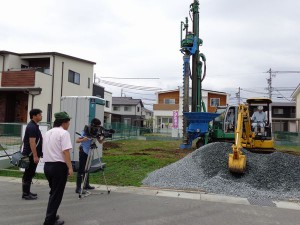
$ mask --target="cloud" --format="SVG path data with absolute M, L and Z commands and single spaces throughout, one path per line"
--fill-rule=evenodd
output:
M 1 4 L 0 25 L 0 42 L 4 50 L 19 52 L 32 52 L 55 51 L 75 56 L 96 62 L 95 70 L 96 76 L 143 77 L 159 77 L 159 80 L 142 80 L 124 81 L 129 84 L 147 86 L 157 86 L 166 89 L 175 89 L 182 84 L 182 55 L 179 51 L 180 27 L 180 22 L 189 16 L 189 8 L 192 1 L 172 0 L 163 1 L 159 0 L 129 0 L 125 1 L 91 0 L 84 1 L 74 0 L 47 0 L 41 1 L 29 0 L 25 1 L 11 0 Z M 266 91 L 268 74 L 264 73 L 271 68 L 275 70 L 299 70 L 300 28 L 300 15 L 297 11 L 300 7 L 300 2 L 296 0 L 287 0 L 283 2 L 278 0 L 250 1 L 242 0 L 238 1 L 200 0 L 200 36 L 204 42 L 200 49 L 207 57 L 207 76 L 203 84 L 203 88 L 219 91 L 230 90 L 236 91 L 238 87 L 249 88 L 257 87 L 261 91 Z M 272 80 L 275 88 L 278 84 L 282 87 L 296 87 L 300 81 L 300 74 L 279 74 Z M 114 93 L 120 95 L 120 88 L 105 86 Z M 192 24 L 189 20 L 190 28 Z

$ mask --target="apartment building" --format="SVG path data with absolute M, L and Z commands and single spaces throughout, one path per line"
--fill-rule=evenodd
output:
M 56 52 L 20 53 L 5 51 L 0 51 L 0 122 L 29 122 L 28 112 L 33 108 L 40 108 L 43 112 L 43 118 L 42 122 L 50 122 L 54 119 L 53 114 L 60 110 L 60 102 L 61 96 L 91 96 L 93 88 L 93 73 L 95 62 Z

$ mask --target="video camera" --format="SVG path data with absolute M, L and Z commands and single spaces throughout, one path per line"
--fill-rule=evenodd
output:
M 84 131 L 88 138 L 98 138 L 102 137 L 107 138 L 112 138 L 112 134 L 116 133 L 114 129 L 105 129 L 105 128 L 101 126 L 97 126 L 87 125 L 84 127 Z

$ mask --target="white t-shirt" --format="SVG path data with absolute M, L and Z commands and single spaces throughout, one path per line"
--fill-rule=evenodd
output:
M 60 161 L 61 162 L 65 162 L 65 157 L 64 159 L 63 151 L 72 149 L 72 145 L 70 135 L 68 131 L 63 129 L 62 127 L 54 127 L 45 133 L 43 140 L 43 161 L 46 162 L 56 162 Z

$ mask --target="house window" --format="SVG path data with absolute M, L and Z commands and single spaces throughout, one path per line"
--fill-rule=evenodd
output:
M 52 110 L 51 104 L 48 104 L 47 107 L 47 123 L 50 123 L 51 122 Z
M 88 87 L 90 90 L 90 78 L 88 78 Z
M 296 108 L 291 108 L 291 113 L 295 114 L 296 112 Z
M 113 111 L 120 111 L 120 107 L 118 106 L 113 106 Z
M 175 104 L 175 99 L 164 99 L 164 104 Z
M 69 82 L 74 83 L 80 85 L 80 74 L 71 70 L 69 70 L 68 79 Z
M 166 128 L 170 128 L 172 125 L 172 117 L 162 117 L 161 120 L 158 125 L 161 126 L 159 127 L 163 129 Z
M 140 107 L 137 107 L 137 112 L 140 112 Z
M 129 118 L 124 118 L 124 124 L 127 125 L 131 125 L 131 119 Z
M 274 114 L 281 115 L 285 114 L 284 113 L 283 108 L 274 108 Z
M 210 106 L 212 107 L 216 107 L 220 105 L 220 98 L 211 98 L 210 101 Z
M 124 111 L 131 111 L 131 107 L 129 106 L 124 106 Z
M 111 102 L 107 101 L 106 100 L 105 105 L 108 109 L 110 107 L 110 103 Z

